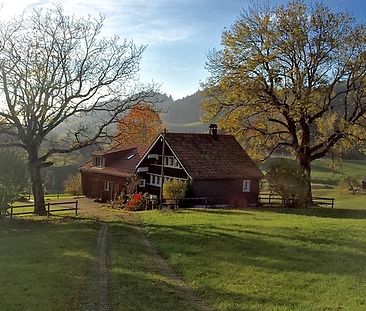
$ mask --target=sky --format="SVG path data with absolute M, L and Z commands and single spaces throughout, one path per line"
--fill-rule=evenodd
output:
M 141 80 L 146 83 L 153 82 L 160 85 L 160 91 L 177 99 L 193 94 L 200 88 L 200 82 L 204 82 L 209 74 L 205 67 L 208 52 L 215 48 L 220 49 L 221 35 L 225 28 L 230 28 L 243 10 L 247 8 L 250 3 L 255 3 L 259 1 L 247 0 L 66 0 L 62 1 L 46 0 L 0 0 L 2 7 L 0 11 L 0 18 L 5 19 L 23 12 L 35 8 L 52 6 L 56 3 L 63 6 L 66 14 L 84 15 L 86 14 L 97 15 L 101 12 L 105 17 L 104 35 L 110 36 L 116 34 L 123 38 L 132 39 L 136 44 L 147 46 L 142 58 L 140 74 Z M 360 21 L 366 22 L 366 1 L 360 0 L 323 0 L 325 4 L 335 10 L 348 11 Z M 280 4 L 287 2 L 283 0 L 271 0 L 270 4 Z

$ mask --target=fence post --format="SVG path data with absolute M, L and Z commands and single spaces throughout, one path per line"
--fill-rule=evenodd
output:
M 13 206 L 11 206 L 11 207 L 10 211 L 11 209 L 10 217 L 12 220 L 13 216 Z
M 332 198 L 332 199 L 331 203 L 332 201 L 331 206 L 333 210 L 334 207 L 334 198 Z
M 51 216 L 50 215 L 50 204 L 48 201 L 47 206 L 47 217 Z
M 78 200 L 76 200 L 75 205 L 75 216 L 79 215 L 78 214 Z

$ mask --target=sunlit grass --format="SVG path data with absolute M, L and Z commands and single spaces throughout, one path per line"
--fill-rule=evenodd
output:
M 232 211 L 216 210 L 186 211 L 177 213 L 145 212 L 139 214 L 147 226 L 148 233 L 163 254 L 188 283 L 196 289 L 219 310 L 256 310 L 260 311 L 285 310 L 365 310 L 366 300 L 364 294 L 366 290 L 366 210 L 349 212 L 335 209 L 299 209 L 270 211 Z

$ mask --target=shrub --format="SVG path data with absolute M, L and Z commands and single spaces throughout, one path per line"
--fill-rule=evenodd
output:
M 360 187 L 361 186 L 359 181 L 353 177 L 349 176 L 344 176 L 340 181 L 337 188 L 342 192 L 352 192 L 352 194 L 356 194 L 357 191 L 359 191 Z
M 304 175 L 302 170 L 296 161 L 288 159 L 275 159 L 269 163 L 267 172 L 266 177 L 270 185 L 270 189 L 282 196 L 283 202 L 285 207 L 300 207 L 304 206 L 305 202 L 306 195 L 308 191 L 308 178 Z
M 25 193 L 26 189 L 28 185 L 27 172 L 27 166 L 26 162 L 22 153 L 17 150 L 13 149 L 0 149 L 0 218 L 5 217 L 6 211 L 10 204 L 16 200 L 20 196 Z
M 144 194 L 139 193 L 137 194 L 132 194 L 125 207 L 125 210 L 132 211 L 143 210 L 145 207 L 145 199 L 143 195 Z
M 163 194 L 164 198 L 169 200 L 173 200 L 177 202 L 185 197 L 187 189 L 187 182 L 176 179 L 172 179 L 165 182 L 164 181 L 163 190 Z
M 76 175 L 67 177 L 69 178 L 64 182 L 64 186 L 65 192 L 71 194 L 75 196 L 77 196 L 81 195 L 82 191 L 81 183 L 81 179 L 80 174 L 78 174 Z

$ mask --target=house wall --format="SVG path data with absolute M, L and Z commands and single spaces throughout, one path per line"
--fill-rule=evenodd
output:
M 215 204 L 225 204 L 232 203 L 240 205 L 257 205 L 258 201 L 259 189 L 259 179 L 246 179 L 251 180 L 250 185 L 250 192 L 243 192 L 243 181 L 245 178 L 242 179 L 225 179 L 203 180 L 193 180 L 191 184 L 191 189 L 193 197 L 207 197 L 210 203 Z
M 158 195 L 160 194 L 160 187 L 149 185 L 150 179 L 150 174 L 155 174 L 161 176 L 161 166 L 162 160 L 161 156 L 162 152 L 162 142 L 157 142 L 148 154 L 159 154 L 159 160 L 154 159 L 150 159 L 149 160 L 147 156 L 141 163 L 138 167 L 147 167 L 149 171 L 145 172 L 141 172 L 137 174 L 141 179 L 145 179 L 146 183 L 145 187 L 139 187 L 139 191 L 143 192 L 147 192 L 151 194 Z M 174 168 L 164 166 L 164 176 L 173 177 L 183 179 L 187 179 L 188 177 L 183 168 Z M 174 156 L 168 146 L 166 146 L 164 152 L 166 156 Z
M 103 174 L 94 173 L 88 172 L 81 172 L 81 178 L 83 195 L 90 198 L 97 198 L 107 200 L 112 200 L 121 193 L 121 191 L 125 186 L 126 181 L 126 177 L 122 177 Z M 108 181 L 112 183 L 111 188 L 109 191 L 104 190 L 105 182 Z

